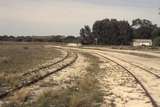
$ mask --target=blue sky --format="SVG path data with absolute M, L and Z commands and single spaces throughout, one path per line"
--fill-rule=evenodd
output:
M 54 34 L 75 35 L 79 35 L 79 29 L 85 25 L 87 24 L 91 26 L 94 22 L 94 21 L 106 18 L 115 18 L 121 20 L 128 20 L 130 23 L 132 19 L 139 18 L 143 18 L 151 20 L 154 24 L 158 24 L 160 27 L 160 15 L 158 15 L 158 9 L 160 5 L 160 0 L 0 0 L 0 34 L 15 35 L 49 35 Z

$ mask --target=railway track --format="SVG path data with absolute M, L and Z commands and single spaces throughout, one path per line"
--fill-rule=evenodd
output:
M 64 60 L 69 56 L 69 52 L 67 51 L 65 56 L 60 59 L 55 61 L 53 59 L 53 62 L 48 63 L 50 64 L 45 64 L 45 65 L 40 67 L 27 72 L 21 75 L 24 76 L 28 75 L 38 72 L 40 70 L 47 68 L 60 62 Z
M 139 65 L 132 63 L 120 58 L 113 56 L 111 57 L 115 57 L 115 58 L 127 63 L 134 66 L 144 70 L 145 71 L 158 78 L 160 78 L 160 74 L 159 74 L 152 72 L 154 70 L 151 70 L 151 69 L 147 67 L 143 67 Z M 82 49 L 96 50 L 98 51 L 105 52 L 104 50 L 100 49 L 93 48 L 89 48 L 83 47 Z M 76 48 L 75 47 L 75 49 L 76 49 Z M 152 69 L 153 69 L 153 68 L 152 67 Z M 157 71 L 157 70 L 156 69 L 156 71 Z M 160 71 L 159 70 L 159 72 L 160 72 Z
M 138 65 L 127 61 L 121 58 L 120 58 L 114 56 L 111 57 L 115 57 L 115 58 L 127 63 L 134 66 L 144 70 L 145 71 L 153 75 L 158 78 L 160 78 L 160 75 L 156 73 L 152 72 L 150 68 L 144 67 Z M 84 49 L 89 49 L 94 50 L 101 51 L 105 52 L 106 50 L 99 49 L 93 48 L 81 48 Z M 160 71 L 159 70 L 159 72 L 160 72 Z
M 60 60 L 56 62 L 51 65 L 49 65 L 33 72 L 30 72 L 24 75 L 23 74 L 23 78 L 21 80 L 15 87 L 5 91 L 6 92 L 0 93 L 0 99 L 3 99 L 10 95 L 12 95 L 14 92 L 19 90 L 27 86 L 28 86 L 32 85 L 41 80 L 53 74 L 54 73 L 55 73 L 71 65 L 76 61 L 78 57 L 77 53 L 73 52 L 67 52 L 67 55 L 65 57 Z
M 104 55 L 98 53 L 94 53 L 97 54 L 97 55 L 102 57 L 113 62 L 119 66 L 120 66 L 128 72 L 134 77 L 138 84 L 139 82 L 140 85 L 143 89 L 150 100 L 153 106 L 154 107 L 160 107 L 160 106 L 155 100 L 152 95 L 140 80 L 129 70 L 124 66 L 123 65 L 108 57 L 107 57 Z M 141 67 L 137 66 L 134 65 L 134 66 L 144 70 L 146 70 L 146 72 L 147 72 L 149 71 Z M 157 77 L 156 75 L 151 73 L 151 72 L 148 73 L 150 73 L 153 75 Z M 125 61 L 125 62 L 129 63 L 126 61 Z M 133 65 L 132 63 L 131 65 Z M 104 54 L 104 53 L 103 52 L 103 54 Z
M 152 70 L 151 72 L 149 68 L 145 68 L 136 64 L 132 63 L 120 58 L 116 57 L 114 57 L 122 61 L 134 66 L 144 70 L 145 71 L 158 78 L 160 78 L 160 75 L 152 72 Z M 113 57 L 113 56 L 112 55 L 112 57 Z
M 160 92 L 159 83 L 160 83 L 159 81 L 160 75 L 157 74 L 153 72 L 149 69 L 143 67 L 136 64 L 134 64 L 130 62 L 128 62 L 122 59 L 114 57 L 114 56 L 106 54 L 105 51 L 100 50 L 98 49 L 82 48 L 83 51 L 83 49 L 86 50 L 91 50 L 87 52 L 91 52 L 98 55 L 111 61 L 119 66 L 120 66 L 130 74 L 134 77 L 138 84 L 140 84 L 140 85 L 143 89 L 146 94 L 150 100 L 153 106 L 154 107 L 160 107 L 160 95 L 158 93 Z M 150 79 L 148 79 L 144 78 L 143 75 L 144 75 L 148 78 Z M 71 48 L 76 50 L 78 49 L 79 50 L 78 48 Z M 159 87 L 156 87 L 157 85 L 158 84 Z M 100 52 L 95 52 L 95 51 L 99 51 Z M 155 81 L 157 84 L 154 84 Z M 121 61 L 117 61 L 117 59 L 119 60 Z M 141 74 L 142 73 L 144 74 Z

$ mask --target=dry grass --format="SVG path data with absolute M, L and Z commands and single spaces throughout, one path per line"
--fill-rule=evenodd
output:
M 17 93 L 17 94 L 9 99 L 14 102 L 21 104 L 19 103 L 24 102 L 26 101 L 29 94 L 30 94 L 30 90 L 22 90 L 18 92 Z
M 54 90 L 53 92 L 53 90 L 43 94 L 43 95 L 39 97 L 39 99 L 34 106 L 36 105 L 36 107 L 99 107 L 103 99 L 102 98 L 102 94 L 99 89 L 98 82 L 98 81 L 96 78 L 96 77 L 101 70 L 97 64 L 97 62 L 100 60 L 96 57 L 92 56 L 88 54 L 84 54 L 87 58 L 87 60 L 90 64 L 91 65 L 87 67 L 87 73 L 84 77 L 80 77 L 75 79 L 74 84 L 72 87 L 65 89 L 61 89 L 56 91 Z
M 20 78 L 20 74 L 21 74 L 29 70 L 30 69 L 36 68 L 40 66 L 48 61 L 60 56 L 61 54 L 61 52 L 60 51 L 55 49 L 56 48 L 46 48 L 45 45 L 36 43 L 4 43 L 2 44 L 1 42 L 0 47 L 0 87 L 5 84 L 7 86 L 11 87 L 15 85 L 21 77 Z
M 24 102 L 28 99 L 28 95 L 30 94 L 30 90 L 22 90 L 18 92 L 17 93 L 16 95 L 9 98 L 9 100 L 12 101 L 8 103 L 8 102 L 5 103 L 1 106 L 4 107 L 29 107 L 27 106 L 26 106 Z
M 78 77 L 74 78 L 73 85 L 67 88 L 60 88 L 55 90 L 51 90 L 46 92 L 39 96 L 38 100 L 37 101 L 33 103 L 20 105 L 20 102 L 18 106 L 16 102 L 15 101 L 16 107 L 100 107 L 101 103 L 103 100 L 103 95 L 99 89 L 99 83 L 96 77 L 99 73 L 101 70 L 97 64 L 99 60 L 97 57 L 92 56 L 88 54 L 84 54 L 87 59 L 86 60 L 91 64 L 86 68 L 87 72 L 86 75 L 85 75 L 82 77 Z M 10 105 L 14 105 L 13 101 Z M 10 106 L 6 106 L 4 107 L 8 107 Z
M 5 73 L 1 73 L 0 76 L 0 87 L 4 87 L 2 86 L 8 87 L 6 86 L 11 87 L 15 87 L 13 86 L 19 82 L 20 81 L 16 78 L 21 76 L 17 73 L 11 73 L 9 74 Z
M 43 63 L 48 60 L 50 60 L 54 58 L 59 56 L 60 52 L 56 50 L 53 48 L 45 48 L 44 45 L 38 45 L 22 44 L 22 45 L 20 44 L 16 45 L 18 44 L 13 45 L 7 44 L 5 45 L 0 45 L 0 68 L 1 72 L 13 73 L 18 72 L 22 72 L 29 68 L 32 68 L 38 65 Z

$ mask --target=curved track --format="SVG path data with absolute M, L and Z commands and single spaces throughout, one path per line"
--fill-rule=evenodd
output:
M 93 54 L 93 53 L 101 56 L 111 61 L 120 66 L 132 75 L 140 86 L 141 86 L 146 94 L 150 100 L 153 106 L 154 107 L 160 107 L 160 98 L 159 94 L 160 90 L 159 86 L 160 87 L 159 83 L 160 83 L 159 79 L 160 75 L 159 75 L 155 73 L 151 70 L 130 62 L 128 62 L 122 59 L 115 57 L 110 54 L 108 54 L 103 50 L 96 49 L 84 48 L 76 48 L 68 47 L 70 48 L 74 50 L 74 49 L 77 50 L 83 50 L 85 51 Z M 144 75 L 146 76 L 143 76 Z
M 112 59 L 105 56 L 101 54 L 97 53 L 94 53 L 100 56 L 113 62 L 120 66 L 132 75 L 135 79 L 140 85 L 142 87 L 146 94 L 149 98 L 152 103 L 153 107 L 159 107 L 159 106 L 155 100 L 152 96 L 150 92 L 148 91 L 140 80 L 129 70 L 121 64 L 113 60 Z M 141 67 L 137 66 L 135 67 L 140 67 L 138 68 L 143 69 Z M 144 67 L 143 70 L 145 70 Z M 148 72 L 148 70 L 145 71 Z M 154 75 L 153 73 L 152 75 Z M 126 61 L 125 60 L 125 62 L 126 62 Z M 128 63 L 128 62 L 127 61 L 127 63 Z M 133 64 L 132 63 L 132 65 L 133 65 Z M 134 64 L 134 66 L 135 66 L 135 65 Z M 150 73 L 151 73 L 151 72 L 150 71 Z M 157 76 L 156 75 L 156 77 L 157 77 Z
M 146 94 L 150 100 L 153 106 L 154 107 L 160 107 L 160 101 L 156 98 L 160 96 L 156 95 L 160 92 L 158 91 L 157 91 L 159 88 L 157 90 L 157 87 L 155 88 L 153 85 L 155 85 L 153 81 L 152 80 L 152 79 L 157 81 L 158 81 L 159 84 L 159 80 L 160 76 L 157 74 L 151 71 L 150 70 L 133 63 L 125 61 L 125 60 L 115 57 L 109 54 L 109 55 L 104 51 L 96 49 L 87 49 L 82 48 L 82 50 L 86 50 L 86 52 L 91 52 L 100 56 L 111 61 L 119 66 L 121 66 L 121 67 L 132 75 L 140 86 L 141 86 Z M 140 77 L 144 74 L 140 74 L 143 73 L 147 76 L 150 76 L 147 78 L 149 78 L 148 80 L 144 79 L 146 78 Z M 72 49 L 76 49 L 80 50 L 78 48 L 74 48 Z M 149 83 L 145 83 L 147 80 Z M 155 91 L 155 90 L 156 88 L 156 94 L 154 91 Z M 116 61 L 119 60 L 121 61 Z M 135 71 L 137 72 L 134 72 Z M 137 75 L 138 74 L 140 75 Z M 149 81 L 150 80 L 152 81 Z
M 60 62 L 64 60 L 69 56 L 69 52 L 67 50 L 67 53 L 63 58 L 52 63 L 46 65 L 33 70 L 25 73 L 21 75 L 23 76 L 30 75 L 39 71 L 40 70 L 47 68 Z
M 144 70 L 145 71 L 153 75 L 158 78 L 160 78 L 160 75 L 153 72 L 148 68 L 143 67 L 136 64 L 134 64 L 123 59 L 113 56 L 111 57 L 113 57 L 127 63 L 134 66 Z M 87 49 L 100 51 L 105 52 L 106 50 L 99 49 L 93 48 L 81 48 L 83 49 Z M 107 53 L 107 55 L 108 55 L 108 54 Z
M 1 99 L 5 98 L 11 94 L 15 93 L 14 92 L 19 90 L 27 86 L 32 85 L 41 80 L 47 77 L 52 74 L 57 72 L 71 65 L 76 61 L 78 57 L 77 53 L 73 52 L 67 52 L 67 55 L 63 58 L 60 60 L 56 62 L 51 65 L 49 65 L 46 67 L 44 67 L 35 71 L 29 72 L 27 74 L 23 75 L 23 79 L 15 86 L 15 88 L 10 89 L 2 93 L 0 93 L 0 99 Z
M 144 70 L 145 71 L 158 78 L 160 78 L 160 75 L 159 75 L 155 73 L 154 73 L 146 68 L 143 67 L 136 64 L 134 64 L 123 59 L 116 57 L 115 58 L 127 63 L 134 66 Z M 113 57 L 113 56 L 112 55 L 112 57 Z

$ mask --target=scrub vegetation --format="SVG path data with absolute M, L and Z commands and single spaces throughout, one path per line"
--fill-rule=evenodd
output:
M 4 43 L 0 45 L 0 87 L 4 86 L 11 86 L 11 87 L 15 85 L 15 82 L 16 84 L 23 73 L 28 71 L 29 70 L 40 67 L 43 64 L 48 62 L 46 61 L 52 60 L 55 58 L 60 56 L 61 54 L 62 53 L 58 50 L 54 48 L 50 48 L 44 47 L 46 46 L 41 44 L 27 43 Z
M 100 107 L 101 104 L 103 100 L 103 94 L 100 90 L 99 86 L 99 82 L 96 77 L 101 71 L 101 70 L 97 64 L 97 63 L 99 60 L 97 57 L 84 53 L 84 55 L 87 59 L 85 60 L 88 61 L 90 63 L 86 69 L 86 73 L 87 72 L 84 76 L 80 77 L 77 77 L 74 82 L 73 80 L 73 85 L 70 87 L 57 89 L 55 90 L 50 90 L 40 95 L 36 102 L 32 103 L 24 104 L 26 103 L 21 104 L 19 103 L 13 102 L 8 105 L 8 104 L 3 106 L 6 107 L 10 107 L 10 105 L 16 105 L 16 107 Z

